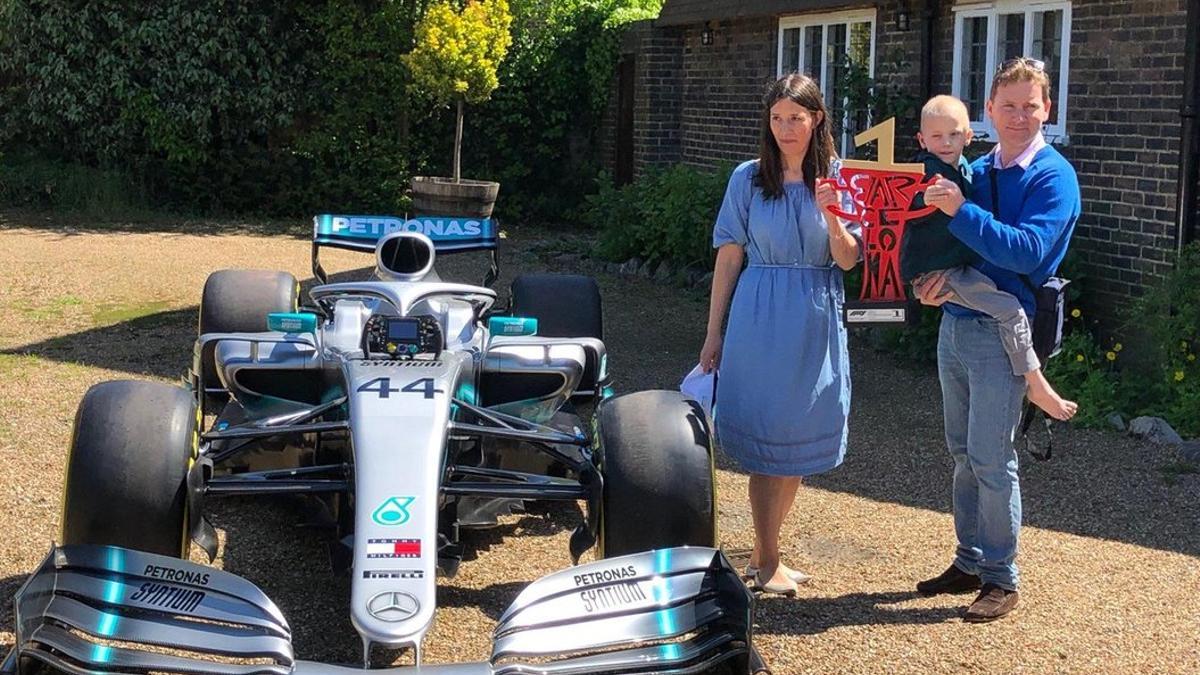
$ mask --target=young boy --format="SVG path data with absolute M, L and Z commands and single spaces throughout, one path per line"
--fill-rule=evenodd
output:
M 951 219 L 939 210 L 923 218 L 909 223 L 905 230 L 901 244 L 901 274 L 905 282 L 916 281 L 928 273 L 946 271 L 944 289 L 955 294 L 949 301 L 989 315 L 999 322 L 1002 343 L 1014 373 L 1026 378 L 1028 399 L 1052 417 L 1063 421 L 1071 418 L 1077 410 L 1077 404 L 1058 395 L 1045 378 L 1033 347 L 1030 323 L 1017 298 L 998 289 L 993 281 L 969 265 L 979 257 L 948 231 L 947 224 Z M 917 158 L 925 165 L 925 178 L 940 175 L 957 183 L 964 194 L 969 194 L 970 168 L 961 154 L 973 137 L 965 104 L 953 96 L 939 95 L 929 100 L 922 109 L 919 142 L 924 151 Z M 913 204 L 914 209 L 924 206 L 923 195 L 918 195 Z

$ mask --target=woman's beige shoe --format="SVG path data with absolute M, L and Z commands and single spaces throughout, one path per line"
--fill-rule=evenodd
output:
M 793 582 L 798 585 L 803 585 L 811 582 L 813 577 L 798 570 L 791 569 L 784 566 L 785 574 Z M 753 579 L 757 577 L 758 572 L 758 568 L 753 566 L 748 565 L 743 574 L 743 579 Z
M 760 576 L 756 570 L 751 587 L 753 590 L 771 594 L 776 594 L 790 597 L 794 597 L 799 592 L 796 583 L 790 579 L 786 582 L 777 584 L 768 582 L 763 584 Z

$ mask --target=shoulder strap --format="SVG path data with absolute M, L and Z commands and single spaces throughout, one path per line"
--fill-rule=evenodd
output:
M 1021 434 L 1025 440 L 1028 452 L 1036 459 L 1042 461 L 1050 461 L 1052 454 L 1052 440 L 1051 426 L 1048 419 L 1046 426 L 1047 437 L 1045 453 L 1038 453 L 1028 435 L 1031 425 L 1040 410 L 1035 407 L 1033 403 L 1026 401 L 1018 424 Z M 996 219 L 1000 220 L 997 171 L 994 163 L 990 163 L 987 171 L 990 183 L 992 202 L 992 213 Z M 1034 295 L 1036 301 L 1037 289 L 1033 284 L 1029 276 L 1021 273 L 1019 277 Z

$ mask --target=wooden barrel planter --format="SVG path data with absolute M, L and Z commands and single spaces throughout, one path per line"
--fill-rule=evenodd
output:
M 491 216 L 500 185 L 495 182 L 470 180 L 465 179 L 455 182 L 452 178 L 442 177 L 414 176 L 411 181 L 411 186 L 414 215 L 447 216 L 458 216 L 480 218 L 486 218 Z

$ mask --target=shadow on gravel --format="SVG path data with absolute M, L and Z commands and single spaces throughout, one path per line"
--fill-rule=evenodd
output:
M 0 211 L 0 230 L 23 228 L 48 231 L 62 236 L 96 233 L 114 234 L 119 233 L 141 234 L 156 233 L 202 236 L 223 236 L 236 234 L 266 236 L 289 236 L 299 240 L 312 239 L 312 218 L 294 218 L 283 220 L 259 220 L 247 221 L 201 218 L 164 214 L 141 215 L 118 220 L 78 214 L 6 209 Z
M 482 589 L 468 588 L 452 585 L 452 582 L 438 584 L 438 607 L 455 607 L 476 608 L 494 621 L 498 621 L 505 610 L 517 596 L 533 579 L 492 584 Z
M 13 608 L 11 602 L 18 589 L 29 578 L 26 573 L 0 578 L 0 597 L 7 603 L 6 610 Z M 4 611 L 0 616 L 0 632 L 15 633 L 15 614 L 10 611 Z M 4 658 L 13 645 L 6 642 L 0 642 L 0 661 Z M 32 566 L 27 573 L 32 573 L 34 568 Z
M 293 642 L 300 658 L 355 664 L 360 657 L 359 644 L 347 610 L 351 581 L 348 575 L 336 575 L 330 567 L 328 553 L 329 531 L 304 525 L 311 512 L 300 498 L 228 498 L 207 500 L 206 509 L 212 523 L 226 534 L 221 554 L 224 569 L 257 584 L 278 606 L 294 630 Z M 463 531 L 464 565 L 486 565 L 480 554 L 507 537 L 550 536 L 574 527 L 581 519 L 579 507 L 572 503 L 536 504 L 516 522 L 485 529 Z M 514 598 L 534 578 L 514 580 L 480 589 L 457 587 L 453 579 L 438 579 L 438 606 L 476 607 L 493 619 L 498 619 Z
M 903 624 L 933 624 L 956 620 L 961 616 L 961 608 L 948 607 L 930 608 L 890 608 L 884 606 L 910 600 L 921 596 L 911 592 L 883 592 L 879 593 L 855 593 L 832 598 L 806 597 L 795 599 L 761 595 L 756 598 L 758 633 L 776 635 L 812 635 L 822 633 L 830 629 L 845 626 L 873 626 Z
M 163 311 L 38 342 L 0 350 L 1 355 L 31 356 L 56 361 L 125 372 L 135 375 L 159 377 L 172 379 L 181 377 L 191 365 L 192 345 L 195 339 L 198 305 L 183 309 Z
M 134 375 L 174 379 L 182 377 L 191 366 L 193 345 L 197 335 L 199 304 L 182 309 L 159 311 L 153 305 L 141 306 L 131 304 L 95 309 L 96 321 L 105 325 L 28 344 L 0 350 L 1 355 L 30 356 L 56 361 L 125 372 Z M 439 259 L 437 268 L 444 281 L 478 284 L 486 268 L 486 259 L 476 252 Z M 369 279 L 375 268 L 371 266 L 340 271 L 329 275 L 328 283 L 339 283 Z M 300 279 L 300 305 L 310 304 L 308 293 L 317 283 L 314 277 Z M 496 284 L 501 304 L 505 301 L 500 285 Z M 196 288 L 196 299 L 200 299 L 202 288 Z
M 293 629 L 293 641 L 299 658 L 345 663 L 356 663 L 361 661 L 361 647 L 347 610 L 350 588 L 350 576 L 334 574 L 330 566 L 328 552 L 329 531 L 305 526 L 308 510 L 300 498 L 239 498 L 207 499 L 205 510 L 214 526 L 225 533 L 221 556 L 223 570 L 243 577 L 261 588 L 278 607 Z
M 493 547 L 502 543 L 506 538 L 521 537 L 553 536 L 564 531 L 571 531 L 584 520 L 580 507 L 575 502 L 561 502 L 547 505 L 535 504 L 518 521 L 485 528 L 462 528 L 460 536 L 464 548 L 463 563 L 471 563 Z
M 1047 462 L 1034 460 L 1018 441 L 1024 525 L 1095 538 L 1117 541 L 1200 557 L 1200 522 L 1196 518 L 1200 494 L 1200 476 L 1187 476 L 1172 486 L 1159 468 L 1174 460 L 1174 450 L 1167 446 L 1153 446 L 1117 433 L 1055 425 L 1053 459 Z M 806 487 L 857 495 L 872 500 L 949 513 L 951 509 L 951 481 L 953 465 L 945 446 L 941 412 L 941 397 L 936 372 L 909 370 L 868 349 L 856 349 L 851 355 L 855 376 L 849 441 L 845 464 L 837 469 L 805 480 Z M 946 527 L 945 544 L 947 559 L 953 553 L 954 531 Z
M 135 375 L 173 379 L 182 377 L 191 366 L 193 345 L 197 335 L 199 304 L 187 308 L 145 313 L 146 308 L 130 305 L 96 310 L 100 316 L 118 318 L 124 315 L 133 315 L 127 319 L 77 332 L 2 350 L 0 354 L 36 357 L 55 361 L 124 372 Z M 373 268 L 359 268 L 330 275 L 329 283 L 360 280 L 368 276 Z M 306 300 L 308 291 L 316 283 L 313 278 L 301 280 L 301 298 Z M 203 289 L 197 289 L 198 300 Z

